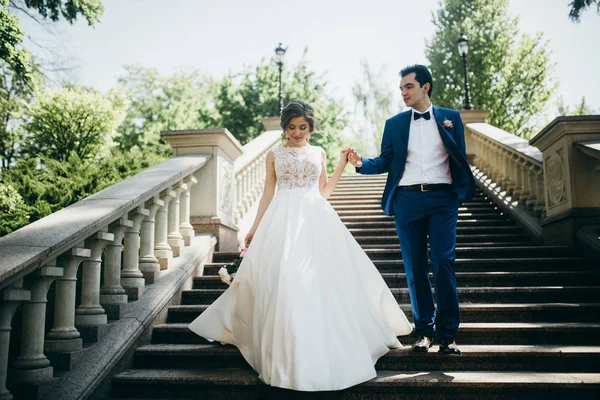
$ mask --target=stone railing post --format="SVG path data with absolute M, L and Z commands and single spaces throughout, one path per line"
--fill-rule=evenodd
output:
M 141 228 L 141 241 L 140 250 L 139 271 L 134 270 L 134 266 L 128 266 L 132 269 L 122 271 L 122 282 L 125 287 L 144 287 L 145 283 L 151 284 L 154 283 L 155 276 L 160 270 L 159 262 L 154 254 L 155 240 L 155 217 L 159 209 L 165 205 L 158 195 L 145 202 L 145 206 L 149 211 L 149 215 L 142 221 Z
M 18 306 L 31 300 L 31 292 L 22 289 L 22 281 L 17 284 L 4 289 L 0 294 L 0 383 L 0 399 L 5 400 L 12 399 L 13 397 L 6 387 L 8 368 L 9 347 L 10 343 L 11 321 Z
M 466 146 L 467 158 L 468 162 L 473 165 L 474 164 L 474 160 L 477 156 L 477 145 L 476 138 L 466 127 L 467 123 L 472 123 L 479 122 L 483 123 L 487 121 L 490 111 L 484 110 L 461 110 L 460 114 L 463 124 L 465 127 L 465 142 Z
M 211 154 L 211 158 L 202 169 L 198 170 L 195 176 L 199 182 L 190 189 L 192 199 L 190 209 L 191 223 L 197 233 L 213 233 L 218 239 L 218 251 L 234 251 L 238 249 L 237 236 L 237 228 L 233 220 L 234 204 L 234 184 L 233 163 L 242 153 L 241 145 L 231 134 L 227 129 L 208 129 L 206 130 L 189 130 L 161 132 L 162 138 L 172 146 L 174 157 L 180 157 L 192 154 Z
M 154 254 L 158 260 L 160 265 L 160 269 L 164 270 L 168 268 L 169 260 L 173 258 L 173 252 L 168 242 L 168 216 L 169 204 L 176 196 L 175 190 L 167 189 L 161 193 L 160 197 L 163 202 L 163 206 L 160 207 L 156 214 L 155 239 Z
M 58 264 L 64 268 L 63 276 L 57 279 L 56 283 L 55 298 L 54 326 L 46 336 L 45 347 L 46 351 L 53 353 L 68 353 L 77 351 L 82 349 L 82 341 L 80 332 L 75 327 L 76 284 L 77 278 L 77 272 L 82 261 L 91 256 L 91 250 L 83 248 L 83 242 L 79 247 L 75 247 L 62 255 L 57 260 Z
M 125 231 L 133 226 L 133 222 L 125 216 L 112 223 L 109 227 L 109 231 L 114 234 L 114 240 L 106 245 L 104 256 L 104 275 L 103 284 L 100 291 L 100 302 L 110 319 L 118 319 L 120 312 L 119 304 L 127 304 L 128 299 L 125 290 L 121 285 L 120 277 L 121 271 L 121 266 L 122 244 Z
M 600 154 L 600 115 L 571 117 L 558 117 L 528 142 L 538 147 L 543 152 L 543 181 L 541 175 L 537 185 L 541 186 L 543 202 L 539 199 L 534 208 L 545 208 L 546 217 L 542 220 L 544 243 L 553 244 L 573 244 L 575 237 L 575 232 L 584 225 L 600 224 L 600 169 L 598 165 Z
M 31 300 L 23 305 L 23 315 L 21 345 L 21 353 L 12 364 L 13 372 L 12 378 L 15 383 L 26 383 L 50 381 L 53 377 L 53 369 L 44 353 L 44 343 L 46 312 L 47 294 L 51 284 L 55 279 L 63 276 L 63 268 L 56 267 L 56 260 L 52 259 L 45 266 L 35 272 L 35 276 L 31 290 Z
M 180 220 L 180 224 L 179 231 L 183 237 L 185 246 L 190 246 L 191 240 L 195 234 L 193 226 L 190 223 L 190 206 L 191 196 L 190 192 L 193 185 L 197 183 L 197 179 L 191 175 L 186 177 L 183 182 L 186 186 L 186 190 L 182 194 L 181 199 Z
M 125 291 L 127 294 L 127 300 L 138 300 L 141 295 L 145 286 L 142 273 L 139 270 L 140 240 L 140 228 L 143 220 L 149 216 L 150 210 L 140 206 L 129 212 L 129 217 L 133 223 L 125 233 L 124 241 L 123 262 L 123 270 L 120 272 L 122 280 L 124 275 L 127 275 L 126 281 L 127 285 L 122 284 L 126 287 Z
M 75 312 L 75 325 L 92 326 L 103 325 L 107 323 L 107 316 L 104 309 L 100 304 L 100 288 L 101 268 L 102 254 L 105 246 L 114 240 L 114 235 L 111 233 L 100 231 L 85 240 L 85 247 L 91 249 L 91 254 L 90 258 L 83 261 L 83 265 L 81 297 L 81 303 Z
M 180 182 L 173 187 L 175 193 L 175 197 L 169 205 L 168 224 L 168 242 L 173 252 L 173 257 L 179 257 L 181 250 L 184 246 L 184 239 L 182 235 L 179 231 L 180 227 L 180 201 L 182 193 L 187 190 L 187 185 L 182 182 Z

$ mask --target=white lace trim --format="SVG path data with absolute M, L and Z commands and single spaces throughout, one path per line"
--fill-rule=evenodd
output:
M 312 188 L 318 184 L 319 178 L 321 173 L 324 154 L 324 150 L 320 147 L 308 145 L 300 148 L 292 147 L 278 147 L 273 150 L 275 158 L 275 170 L 277 181 L 278 189 Z

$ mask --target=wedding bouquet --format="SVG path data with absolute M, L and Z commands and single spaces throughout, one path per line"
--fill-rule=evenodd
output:
M 226 283 L 227 285 L 231 285 L 237 271 L 248 248 L 248 243 L 242 250 L 239 256 L 235 260 L 228 264 L 220 268 L 219 272 L 218 272 L 222 282 Z

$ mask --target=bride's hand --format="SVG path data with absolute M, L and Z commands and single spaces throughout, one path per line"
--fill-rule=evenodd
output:
M 348 163 L 348 156 L 352 150 L 351 148 L 347 148 L 340 151 L 340 164 L 344 166 L 346 166 Z
M 246 236 L 244 242 L 244 244 L 246 247 L 249 246 L 249 245 L 253 238 L 254 234 L 254 232 L 250 231 Z

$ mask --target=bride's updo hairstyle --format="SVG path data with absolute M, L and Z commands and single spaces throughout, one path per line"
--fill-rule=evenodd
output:
M 285 140 L 286 131 L 289 124 L 292 119 L 298 117 L 302 117 L 306 119 L 309 125 L 309 129 L 311 133 L 314 132 L 317 127 L 318 123 L 317 119 L 315 118 L 314 111 L 313 107 L 307 103 L 301 100 L 295 100 L 288 103 L 282 111 L 280 121 L 280 126 L 283 128 L 282 139 Z

